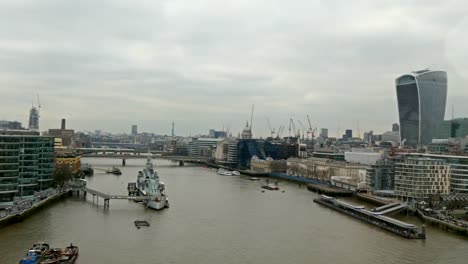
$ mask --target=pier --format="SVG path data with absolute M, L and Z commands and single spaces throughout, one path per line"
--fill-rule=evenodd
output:
M 104 209 L 110 209 L 110 200 L 115 199 L 126 200 L 143 201 L 149 197 L 143 196 L 138 196 L 136 192 L 131 190 L 131 186 L 135 186 L 135 183 L 128 183 L 128 195 L 109 194 L 98 191 L 87 187 L 84 181 L 74 181 L 68 184 L 70 188 L 69 191 L 70 195 L 76 194 L 78 196 L 82 196 L 86 197 L 87 193 L 93 196 L 93 204 L 96 200 L 97 205 L 99 202 L 99 198 L 103 199 L 104 205 Z
M 420 233 L 417 226 L 400 221 L 396 219 L 382 215 L 392 210 L 396 210 L 407 204 L 394 204 L 384 208 L 377 212 L 368 211 L 362 206 L 353 205 L 325 195 L 321 195 L 320 197 L 313 200 L 315 202 L 358 219 L 396 234 L 409 239 L 426 239 L 424 224 Z
M 308 184 L 307 187 L 309 191 L 316 192 L 322 194 L 324 194 L 334 196 L 351 196 L 355 193 L 354 192 L 350 190 L 333 187 L 328 186 L 326 185 L 312 184 Z

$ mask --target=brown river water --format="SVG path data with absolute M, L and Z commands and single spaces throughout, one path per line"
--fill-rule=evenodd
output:
M 155 160 L 161 180 L 165 182 L 171 208 L 161 211 L 154 211 L 132 201 L 124 200 L 111 200 L 109 210 L 103 209 L 103 200 L 96 205 L 89 194 L 87 199 L 74 197 L 58 202 L 35 214 L 23 222 L 0 229 L 0 263 L 17 263 L 32 244 L 42 240 L 54 247 L 64 247 L 71 242 L 81 248 L 77 264 L 102 263 L 207 263 L 263 263 L 267 264 L 304 263 L 393 263 L 397 264 L 416 263 L 468 263 L 468 239 L 428 226 L 426 240 L 408 240 L 354 219 L 312 202 L 316 194 L 295 183 L 279 181 L 280 188 L 285 191 L 262 191 L 263 181 L 250 181 L 248 177 L 220 176 L 214 170 L 198 166 L 179 167 L 178 164 L 163 160 Z M 126 194 L 127 183 L 136 181 L 137 172 L 144 166 L 145 159 L 127 160 L 127 167 L 121 167 L 121 159 L 82 159 L 95 167 L 95 175 L 87 178 L 89 187 L 110 194 Z M 118 166 L 124 173 L 120 176 L 105 174 L 103 170 L 114 165 Z M 148 220 L 151 227 L 138 229 L 132 223 L 136 220 Z M 416 217 L 398 216 L 399 219 L 421 225 Z

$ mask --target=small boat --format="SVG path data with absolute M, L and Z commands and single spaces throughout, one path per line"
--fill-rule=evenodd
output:
M 78 256 L 79 249 L 78 247 L 73 245 L 74 244 L 70 244 L 70 246 L 66 247 L 64 251 L 62 253 L 58 263 L 61 264 L 74 264 Z
M 218 169 L 217 173 L 219 174 L 217 175 L 228 176 L 239 176 L 240 174 L 240 173 L 236 171 L 232 171 L 226 170 L 222 168 L 221 168 L 219 169 Z
M 84 174 L 82 175 L 89 176 L 93 176 L 94 172 L 94 170 L 91 165 L 87 164 L 83 165 L 80 169 L 80 171 Z
M 47 251 L 39 261 L 39 264 L 58 264 L 62 255 L 62 249 L 58 248 L 52 248 Z
M 271 190 L 279 190 L 279 187 L 276 185 L 269 184 L 268 185 L 260 186 L 264 189 Z
M 22 264 L 34 264 L 38 263 L 39 259 L 42 258 L 46 251 L 50 248 L 48 244 L 44 243 L 37 243 L 39 244 L 34 244 L 28 251 L 26 255 L 19 263 Z
M 252 177 L 248 178 L 252 181 L 256 181 L 260 180 L 260 178 L 254 177 Z
M 121 175 L 122 173 L 117 167 L 113 167 L 111 168 L 106 170 L 106 173 L 111 174 L 117 175 Z

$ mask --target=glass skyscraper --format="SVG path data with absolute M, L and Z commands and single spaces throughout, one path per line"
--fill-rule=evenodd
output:
M 443 71 L 422 70 L 400 76 L 396 80 L 396 87 L 400 124 L 400 142 L 406 146 L 417 147 L 431 143 L 434 130 L 440 125 L 444 118 L 445 112 L 447 92 L 447 73 Z

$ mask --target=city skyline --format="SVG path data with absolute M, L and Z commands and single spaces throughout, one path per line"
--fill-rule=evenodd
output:
M 66 118 L 71 128 L 84 131 L 98 129 L 111 132 L 128 133 L 131 124 L 138 124 L 141 131 L 171 135 L 171 121 L 175 121 L 175 135 L 207 133 L 210 128 L 221 129 L 223 125 L 230 126 L 234 136 L 241 131 L 249 117 L 250 104 L 255 104 L 253 136 L 269 136 L 266 117 L 270 118 L 272 127 L 287 126 L 289 118 L 300 119 L 304 124 L 309 113 L 313 127 L 329 129 L 329 137 L 341 136 L 350 127 L 357 136 L 358 122 L 361 135 L 371 129 L 378 133 L 391 130 L 391 124 L 398 121 L 398 112 L 393 80 L 403 73 L 434 66 L 447 72 L 450 77 L 447 107 L 455 106 L 455 117 L 468 116 L 467 95 L 464 89 L 468 74 L 468 68 L 464 62 L 466 37 L 464 30 L 468 24 L 465 4 L 453 1 L 440 7 L 436 2 L 421 5 L 416 2 L 375 3 L 371 1 L 360 1 L 352 4 L 312 1 L 301 1 L 297 4 L 260 1 L 218 3 L 205 0 L 203 9 L 194 3 L 164 2 L 81 2 L 75 6 L 54 1 L 44 1 L 38 4 L 13 1 L 0 3 L 3 22 L 0 37 L 0 55 L 4 60 L 0 82 L 2 113 L 0 119 L 21 121 L 26 127 L 32 99 L 39 93 L 41 98 L 40 131 L 60 127 L 60 118 Z M 99 10 L 108 10 L 103 17 Z M 446 111 L 446 120 L 451 111 Z

